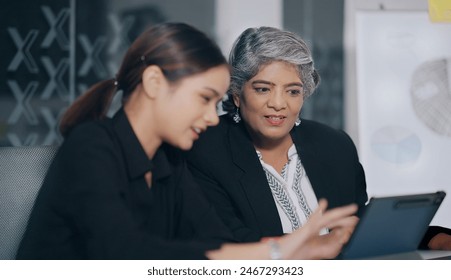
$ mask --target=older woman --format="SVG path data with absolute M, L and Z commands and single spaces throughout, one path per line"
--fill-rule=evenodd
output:
M 313 121 L 301 120 L 300 115 L 303 104 L 319 84 L 320 79 L 313 62 L 311 53 L 305 42 L 296 34 L 270 27 L 248 28 L 237 39 L 230 53 L 231 79 L 227 100 L 223 102 L 223 108 L 228 114 L 221 116 L 219 125 L 207 131 L 195 145 L 188 156 L 190 169 L 226 224 L 239 241 L 257 241 L 264 237 L 277 236 L 292 232 L 304 225 L 317 206 L 318 199 L 327 198 L 331 208 L 353 203 L 363 208 L 367 200 L 365 176 L 354 144 L 346 133 Z

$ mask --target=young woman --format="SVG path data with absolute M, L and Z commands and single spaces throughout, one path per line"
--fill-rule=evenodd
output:
M 188 150 L 206 128 L 217 124 L 216 104 L 222 99 L 229 85 L 229 68 L 218 47 L 201 32 L 188 25 L 180 23 L 165 23 L 149 29 L 134 42 L 126 54 L 116 78 L 100 82 L 92 87 L 68 109 L 62 120 L 60 129 L 65 138 L 51 166 L 38 196 L 17 255 L 18 259 L 160 259 L 307 258 L 333 258 L 349 237 L 348 226 L 357 222 L 350 215 L 356 210 L 354 205 L 326 212 L 326 202 L 321 202 L 319 209 L 305 228 L 276 242 L 245 244 L 229 244 L 224 242 L 234 240 L 194 182 L 180 154 L 182 150 Z M 119 89 L 123 95 L 123 106 L 112 119 L 105 117 L 111 98 Z M 337 227 L 335 232 L 317 246 L 319 230 L 324 227 Z

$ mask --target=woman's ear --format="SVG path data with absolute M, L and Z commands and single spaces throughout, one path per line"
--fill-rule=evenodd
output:
M 166 89 L 167 84 L 168 84 L 166 79 L 160 67 L 155 65 L 149 65 L 144 71 L 142 75 L 142 86 L 144 90 L 146 95 L 150 98 L 156 98 L 161 91 Z
M 235 106 L 239 108 L 240 106 L 240 96 L 237 94 L 233 93 L 232 95 L 234 104 L 235 104 Z

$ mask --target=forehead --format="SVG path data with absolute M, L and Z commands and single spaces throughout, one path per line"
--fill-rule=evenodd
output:
M 195 90 L 210 89 L 219 93 L 219 94 L 223 94 L 226 90 L 228 88 L 230 77 L 229 69 L 226 65 L 222 65 L 211 68 L 206 71 L 189 76 L 184 78 L 174 85 L 179 89 L 191 89 Z
M 272 61 L 261 66 L 259 70 L 255 76 L 250 79 L 255 80 L 260 78 L 273 79 L 279 79 L 284 77 L 287 79 L 293 79 L 301 82 L 301 74 L 299 71 L 297 66 L 291 63 L 283 61 Z

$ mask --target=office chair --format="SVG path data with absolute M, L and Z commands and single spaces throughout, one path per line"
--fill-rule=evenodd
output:
M 0 260 L 15 259 L 16 253 L 26 227 L 31 210 L 48 168 L 58 148 L 57 146 L 29 146 L 25 147 L 0 147 Z

